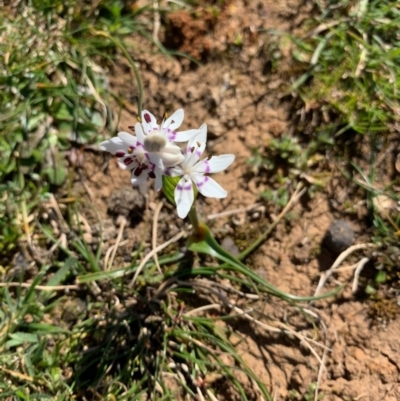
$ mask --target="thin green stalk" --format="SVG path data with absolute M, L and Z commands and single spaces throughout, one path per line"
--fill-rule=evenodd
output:
M 255 286 L 255 283 L 259 285 L 261 289 L 288 301 L 296 302 L 307 302 L 326 298 L 336 294 L 341 290 L 343 286 L 340 286 L 333 291 L 315 297 L 313 296 L 309 296 L 303 297 L 285 293 L 264 280 L 236 258 L 222 248 L 215 239 L 206 224 L 200 223 L 199 230 L 190 238 L 189 247 L 191 251 L 208 254 L 226 263 L 219 266 L 219 269 L 224 270 L 232 270 L 241 273 L 250 280 L 250 285 Z M 199 237 L 198 233 L 202 234 L 200 240 Z
M 140 117 L 142 112 L 143 96 L 143 86 L 138 67 L 136 65 L 125 46 L 122 42 L 117 40 L 107 33 L 102 31 L 99 31 L 93 28 L 90 30 L 93 35 L 106 37 L 114 43 L 121 50 L 128 61 L 133 70 L 138 87 L 138 114 Z
M 189 214 L 188 216 L 193 226 L 193 230 L 194 232 L 198 231 L 199 227 L 199 222 L 198 215 L 197 215 L 195 203 L 194 202 L 189 212 Z

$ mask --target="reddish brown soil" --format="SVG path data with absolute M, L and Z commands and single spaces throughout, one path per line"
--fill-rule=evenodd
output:
M 271 73 L 270 44 L 273 38 L 266 30 L 271 29 L 295 31 L 309 14 L 311 7 L 298 0 L 273 1 L 235 0 L 227 2 L 216 16 L 211 15 L 207 7 L 198 9 L 192 16 L 183 11 L 166 17 L 160 32 L 160 39 L 202 61 L 200 66 L 181 60 L 140 52 L 149 44 L 135 43 L 138 51 L 134 56 L 140 66 L 145 92 L 144 107 L 157 115 L 183 107 L 186 115 L 183 128 L 197 127 L 206 122 L 209 128 L 208 153 L 234 153 L 237 159 L 228 171 L 215 177 L 230 193 L 224 200 L 199 199 L 199 210 L 203 216 L 228 210 L 250 206 L 259 200 L 259 192 L 264 189 L 263 178 L 251 175 L 247 162 L 254 148 L 266 146 L 269 140 L 291 130 L 293 121 L 289 101 L 285 101 L 280 90 L 284 74 Z M 322 321 L 317 332 L 305 331 L 330 348 L 325 357 L 326 371 L 322 371 L 319 387 L 320 399 L 332 401 L 346 400 L 393 401 L 400 400 L 400 322 L 398 318 L 380 325 L 373 325 L 368 313 L 369 305 L 351 293 L 354 268 L 332 276 L 323 290 L 333 289 L 338 282 L 349 283 L 338 297 L 310 305 Z M 338 218 L 350 220 L 344 209 L 345 189 L 338 190 L 331 182 L 313 198 L 296 205 L 293 219 L 280 224 L 271 237 L 249 261 L 260 275 L 281 289 L 297 295 L 313 295 L 322 271 L 330 267 L 335 258 L 322 245 L 323 238 L 331 222 Z M 241 333 L 246 341 L 239 341 L 237 346 L 245 360 L 270 387 L 277 400 L 302 400 L 308 394 L 311 384 L 317 382 L 320 365 L 314 356 L 294 338 L 283 338 L 249 324 Z M 123 234 L 123 243 L 118 252 L 119 256 L 132 249 L 140 239 L 151 214 L 146 212 L 144 201 L 138 192 L 130 188 L 129 174 L 119 170 L 111 159 L 107 169 L 101 169 L 101 156 L 88 154 L 84 172 L 92 200 L 105 225 L 110 244 L 114 243 L 119 229 L 116 224 L 118 214 L 128 216 L 129 223 Z M 124 131 L 136 121 L 135 97 L 137 89 L 125 66 L 121 63 L 110 77 L 113 89 L 123 94 L 127 102 L 118 127 Z M 235 228 L 250 227 L 259 232 L 270 223 L 279 209 L 266 204 L 258 215 L 240 213 L 232 217 L 218 219 L 216 223 L 217 232 L 228 233 L 234 238 Z M 185 223 L 174 217 L 173 207 L 164 206 L 160 216 L 159 243 L 175 234 Z M 284 306 L 264 305 L 264 313 L 274 321 L 285 321 L 287 311 Z M 356 245 L 365 241 L 363 224 L 352 220 Z M 361 251 L 351 256 L 342 266 L 353 265 L 367 253 Z M 149 197 L 150 209 L 154 210 L 159 198 L 152 192 Z M 117 204 L 130 204 L 126 209 L 119 209 Z M 322 357 L 322 349 L 317 347 L 317 351 Z

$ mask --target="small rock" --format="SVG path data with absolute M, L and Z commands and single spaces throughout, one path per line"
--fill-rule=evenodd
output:
M 231 237 L 228 236 L 224 238 L 221 243 L 221 247 L 234 256 L 238 255 L 239 254 L 239 250 L 234 241 Z
M 324 240 L 329 249 L 335 252 L 339 253 L 344 251 L 353 244 L 354 236 L 354 232 L 352 228 L 349 223 L 343 220 L 334 220 L 331 224 L 325 236 Z

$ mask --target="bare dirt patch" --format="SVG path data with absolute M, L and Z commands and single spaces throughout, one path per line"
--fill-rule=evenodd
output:
M 271 37 L 267 29 L 296 30 L 311 10 L 299 0 L 275 1 L 238 0 L 227 2 L 217 16 L 211 16 L 204 8 L 192 15 L 184 11 L 168 16 L 159 37 L 180 51 L 186 51 L 203 63 L 198 67 L 186 60 L 169 59 L 161 55 L 137 54 L 145 89 L 145 108 L 159 115 L 183 106 L 186 116 L 183 129 L 207 123 L 209 135 L 208 153 L 235 153 L 236 159 L 229 171 L 216 177 L 221 185 L 228 190 L 229 196 L 221 201 L 200 199 L 200 212 L 205 216 L 231 209 L 248 207 L 259 200 L 259 194 L 264 188 L 263 180 L 250 174 L 247 162 L 254 148 L 266 147 L 271 138 L 278 138 L 293 128 L 291 102 L 281 97 L 280 87 L 286 76 L 271 70 Z M 313 384 L 319 381 L 319 392 L 323 400 L 381 400 L 394 401 L 400 399 L 400 342 L 399 338 L 400 322 L 397 317 L 381 325 L 372 325 L 368 305 L 350 289 L 354 271 L 344 269 L 329 280 L 324 290 L 332 289 L 339 283 L 350 282 L 338 297 L 312 304 L 327 329 L 315 332 L 316 338 L 331 349 L 325 356 L 326 371 L 322 372 L 319 380 L 320 364 L 310 352 L 295 338 L 269 334 L 252 324 L 240 329 L 242 338 L 237 345 L 245 360 L 269 387 L 278 400 L 304 400 Z M 313 198 L 305 199 L 294 209 L 292 219 L 283 221 L 269 239 L 249 261 L 258 273 L 280 289 L 299 295 L 313 295 L 321 274 L 331 266 L 337 256 L 324 245 L 324 237 L 332 221 L 339 218 L 348 221 L 355 233 L 354 244 L 364 243 L 365 222 L 346 212 L 341 197 L 346 199 L 346 188 L 340 187 L 342 182 L 335 171 L 330 171 L 333 180 Z M 123 262 L 125 253 L 130 253 L 142 236 L 151 214 L 146 211 L 146 203 L 154 212 L 159 198 L 154 192 L 146 199 L 129 186 L 129 174 L 120 171 L 112 159 L 104 169 L 101 155 L 89 154 L 84 167 L 84 176 L 92 202 L 109 230 L 109 245 L 115 243 L 118 232 L 118 215 L 129 220 L 123 232 L 123 245 L 117 252 Z M 236 245 L 240 247 L 237 232 L 246 227 L 249 242 L 273 220 L 274 206 L 268 205 L 256 215 L 245 213 L 216 220 L 215 228 L 221 239 L 228 235 L 236 240 Z M 127 84 L 131 79 L 126 66 L 119 64 L 110 78 L 113 88 L 125 95 L 126 103 L 119 126 L 122 131 L 136 121 L 135 86 Z M 159 243 L 171 237 L 185 224 L 175 219 L 173 208 L 165 206 L 160 216 Z M 285 321 L 287 312 L 284 306 L 261 305 L 264 315 L 276 321 Z M 353 254 L 343 263 L 344 267 L 357 263 L 364 256 L 361 251 Z M 297 327 L 298 331 L 313 332 L 312 327 Z M 77 181 L 75 190 L 88 191 Z M 237 399 L 235 395 L 230 396 L 228 391 L 225 399 Z

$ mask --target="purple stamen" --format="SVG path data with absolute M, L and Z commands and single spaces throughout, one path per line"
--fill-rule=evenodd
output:
M 127 166 L 133 163 L 135 161 L 131 158 L 129 157 L 125 159 L 124 158 L 123 163 Z
M 117 151 L 115 154 L 116 157 L 120 158 L 125 156 L 125 152 L 123 151 Z

